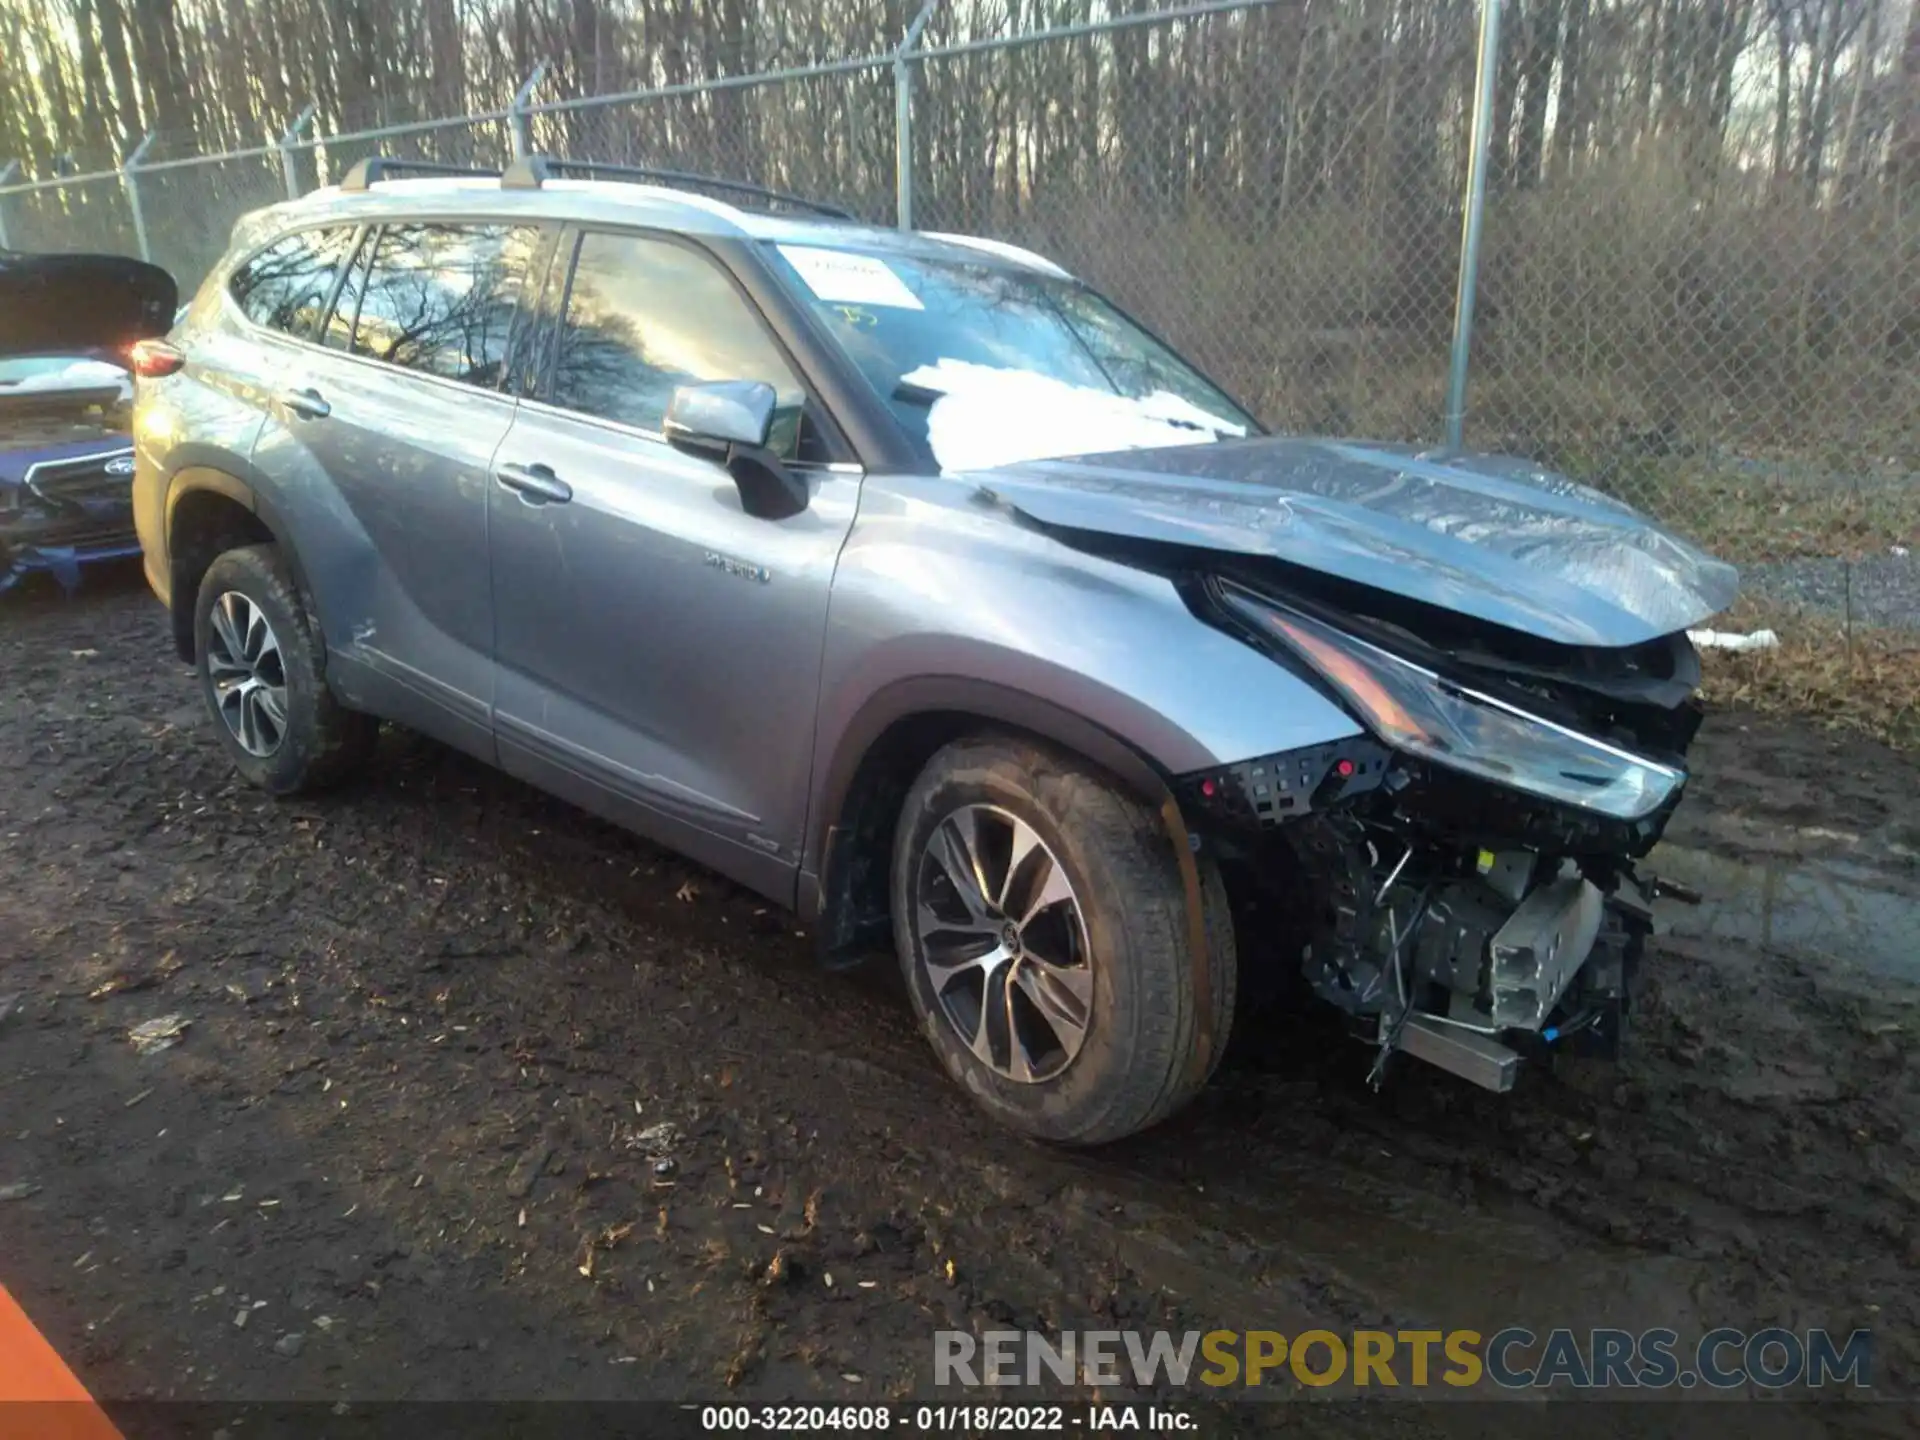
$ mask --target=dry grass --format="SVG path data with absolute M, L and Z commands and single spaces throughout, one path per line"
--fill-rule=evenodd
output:
M 1920 748 L 1920 634 L 1855 625 L 1849 630 L 1839 619 L 1745 598 L 1712 623 L 1715 629 L 1746 631 L 1771 628 L 1781 637 L 1777 649 L 1743 654 L 1715 651 L 1703 652 L 1706 697 L 1715 703 L 1744 705 L 1766 712 L 1804 717 L 1823 727 L 1861 733 L 1901 748 Z
M 1883 469 L 1850 477 L 1808 460 L 1771 470 L 1688 456 L 1659 457 L 1614 451 L 1571 449 L 1546 457 L 1551 467 L 1632 504 L 1721 558 L 1740 565 L 1805 558 L 1853 559 L 1920 544 L 1920 475 Z
M 1658 516 L 1715 554 L 1739 564 L 1810 557 L 1854 558 L 1920 543 L 1920 481 L 1902 480 L 1821 483 L 1732 473 L 1682 463 L 1611 476 L 1606 488 Z

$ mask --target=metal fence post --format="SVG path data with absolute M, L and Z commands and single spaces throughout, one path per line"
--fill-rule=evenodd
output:
M 893 63 L 896 121 L 896 224 L 901 231 L 913 229 L 912 181 L 913 166 L 911 115 L 912 87 L 911 54 L 940 0 L 926 0 L 908 27 L 894 53 Z
M 278 144 L 286 193 L 288 200 L 298 200 L 302 193 L 295 149 L 303 131 L 312 121 L 316 112 L 315 104 L 308 104 L 284 133 Z
M 533 92 L 547 73 L 548 63 L 541 60 L 516 92 L 509 108 L 510 139 L 513 159 L 522 159 L 533 153 L 530 103 Z
M 6 197 L 3 190 L 14 181 L 21 171 L 18 159 L 6 161 L 0 168 L 0 250 L 6 250 L 11 248 L 6 219 Z
M 138 184 L 138 170 L 156 137 L 156 132 L 149 131 L 132 153 L 123 161 L 120 172 L 129 205 L 138 253 L 143 261 L 151 262 L 151 252 Z
M 1462 448 L 1473 323 L 1498 61 L 1501 0 L 1481 0 L 1475 99 L 1471 125 L 1470 150 L 1446 415 L 1446 445 L 1454 451 Z

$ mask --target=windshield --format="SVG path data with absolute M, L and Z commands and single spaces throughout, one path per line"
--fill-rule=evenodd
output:
M 1072 280 L 983 264 L 770 243 L 768 260 L 817 316 L 915 440 L 924 440 L 943 471 L 977 469 L 1021 460 L 1210 441 L 1259 431 L 1257 423 L 1218 387 L 1097 294 Z

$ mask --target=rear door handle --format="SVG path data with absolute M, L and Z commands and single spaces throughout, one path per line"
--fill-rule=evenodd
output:
M 283 390 L 279 398 L 284 407 L 294 414 L 310 419 L 323 419 L 331 414 L 330 405 L 319 392 L 310 388 L 300 387 Z
M 571 500 L 573 491 L 569 485 L 558 478 L 550 468 L 542 464 L 519 465 L 510 463 L 499 466 L 494 472 L 496 481 L 506 488 L 515 491 L 526 501 L 534 504 L 565 503 Z

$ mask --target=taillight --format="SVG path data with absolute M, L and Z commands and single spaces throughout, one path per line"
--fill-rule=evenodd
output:
M 178 348 L 163 340 L 149 339 L 138 342 L 131 347 L 129 358 L 135 375 L 147 378 L 157 378 L 171 375 L 182 369 L 186 362 L 186 357 Z

